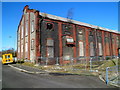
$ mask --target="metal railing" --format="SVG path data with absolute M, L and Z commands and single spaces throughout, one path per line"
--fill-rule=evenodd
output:
M 120 87 L 120 66 L 118 64 L 117 66 L 107 67 L 106 70 L 106 84 L 112 84 L 116 85 Z

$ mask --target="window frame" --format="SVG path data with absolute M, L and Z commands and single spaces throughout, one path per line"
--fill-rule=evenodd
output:
M 50 38 L 47 38 L 46 41 L 46 57 L 50 58 L 54 58 L 55 55 L 54 54 L 55 54 L 54 49 L 55 51 L 54 46 L 54 39 Z M 52 45 L 48 45 L 48 40 L 53 40 L 53 44 Z M 48 50 L 51 50 L 48 48 L 52 48 L 53 51 L 51 52 L 52 54 L 51 53 L 50 55 Z M 51 57 L 51 55 L 52 55 L 52 56 Z

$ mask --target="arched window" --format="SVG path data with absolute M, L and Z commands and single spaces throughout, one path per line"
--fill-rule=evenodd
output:
M 90 56 L 95 56 L 95 55 L 94 42 L 94 40 L 93 31 L 89 31 L 89 40 L 90 52 Z
M 46 29 L 49 30 L 53 30 L 54 25 L 52 24 L 54 23 L 46 23 Z

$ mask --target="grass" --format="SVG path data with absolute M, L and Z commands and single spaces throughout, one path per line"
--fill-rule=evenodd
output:
M 110 67 L 114 66 L 119 65 L 118 62 L 120 62 L 120 60 L 116 59 L 112 59 L 114 60 L 104 61 L 104 63 L 103 64 L 96 68 L 94 68 L 100 70 L 104 70 L 108 67 Z
M 83 75 L 81 74 L 86 75 L 94 75 L 95 76 L 102 72 L 103 73 L 105 73 L 106 66 L 107 67 L 115 66 L 118 62 L 118 66 L 120 63 L 120 58 L 119 60 L 117 59 L 112 59 L 114 60 L 110 60 L 96 61 L 92 62 L 92 70 L 98 70 L 101 72 L 92 72 L 88 71 L 90 70 L 90 63 L 87 63 L 87 65 L 83 63 L 82 64 L 78 64 L 70 65 L 71 64 L 67 65 L 60 66 L 52 65 L 47 65 L 47 67 L 41 65 L 37 66 L 34 65 L 36 64 L 29 62 L 19 63 L 23 65 L 32 67 L 43 70 L 47 70 L 51 72 L 62 73 L 67 73 L 78 74 Z M 71 70 L 73 69 L 79 69 L 77 70 Z

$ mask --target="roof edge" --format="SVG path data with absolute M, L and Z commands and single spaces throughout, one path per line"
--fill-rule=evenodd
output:
M 120 34 L 120 32 L 113 30 L 105 28 L 98 26 L 92 25 L 87 23 L 79 22 L 81 21 L 71 20 L 72 23 L 85 26 L 88 27 L 95 28 L 93 29 L 98 29 L 102 30 L 116 33 Z M 41 17 L 46 17 L 51 19 L 58 20 L 66 22 L 68 22 L 68 19 L 66 18 L 61 17 L 49 14 L 45 13 L 39 12 L 39 15 L 43 16 Z

